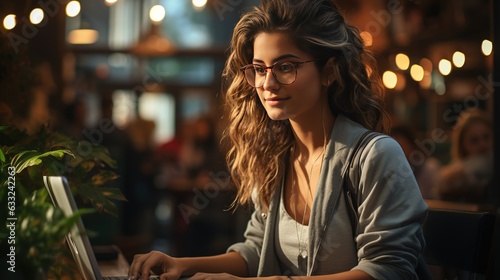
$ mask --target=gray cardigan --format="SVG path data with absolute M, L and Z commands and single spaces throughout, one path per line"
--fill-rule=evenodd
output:
M 411 169 L 398 143 L 390 137 L 377 137 L 368 144 L 361 156 L 359 174 L 353 174 L 359 179 L 358 194 L 358 223 L 356 231 L 356 243 L 352 239 L 352 231 L 347 207 L 341 187 L 341 174 L 344 164 L 356 141 L 367 129 L 344 116 L 339 115 L 336 119 L 327 148 L 313 204 L 313 208 L 309 226 L 309 238 L 308 275 L 314 275 L 319 271 L 323 273 L 335 273 L 355 269 L 362 270 L 377 279 L 417 279 L 414 268 L 425 244 L 421 227 L 426 217 L 427 207 L 423 200 Z M 256 203 L 256 208 L 247 226 L 244 242 L 234 244 L 227 250 L 237 252 L 246 260 L 249 276 L 269 276 L 282 274 L 275 251 L 275 232 L 281 188 L 273 196 L 268 212 L 262 212 Z

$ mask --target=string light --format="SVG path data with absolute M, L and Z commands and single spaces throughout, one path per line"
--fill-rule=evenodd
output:
M 418 82 L 422 81 L 422 80 L 424 77 L 424 71 L 423 67 L 417 64 L 415 64 L 411 66 L 410 70 L 410 74 L 413 79 L 414 80 Z
M 440 72 L 443 76 L 446 76 L 450 74 L 452 69 L 452 65 L 450 61 L 446 59 L 442 59 L 439 61 L 438 68 Z
M 395 73 L 391 71 L 385 71 L 383 74 L 382 79 L 384 86 L 389 89 L 393 89 L 396 87 L 398 80 L 396 73 Z
M 206 5 L 207 4 L 207 0 L 192 0 L 192 3 L 195 9 L 199 10 L 203 9 Z
M 454 66 L 455 64 L 455 67 L 460 68 L 464 66 L 465 62 L 465 54 L 459 51 L 456 51 L 453 55 L 452 59 L 453 63 Z
M 42 9 L 38 8 L 36 8 L 32 10 L 29 17 L 30 18 L 30 22 L 35 25 L 38 24 L 43 21 L 44 17 L 44 13 Z
M 16 16 L 14 14 L 10 14 L 6 16 L 3 21 L 3 25 L 6 30 L 10 30 L 14 28 L 16 25 Z
M 66 6 L 66 15 L 69 17 L 75 17 L 79 14 L 81 10 L 81 6 L 79 2 L 77 1 L 70 1 Z
M 113 5 L 118 1 L 116 0 L 105 0 L 105 4 L 109 6 Z
M 493 45 L 491 41 L 489 40 L 483 40 L 481 47 L 482 51 L 485 56 L 487 56 L 491 55 L 493 49 Z
M 406 70 L 408 69 L 410 65 L 410 60 L 409 58 L 406 54 L 400 53 L 396 55 L 395 60 L 397 67 L 402 70 Z
M 157 23 L 161 22 L 164 18 L 166 13 L 165 10 L 165 8 L 161 5 L 155 5 L 150 9 L 150 13 L 149 14 L 150 18 L 153 22 Z

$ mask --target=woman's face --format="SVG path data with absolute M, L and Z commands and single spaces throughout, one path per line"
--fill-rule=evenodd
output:
M 283 85 L 278 82 L 268 69 L 266 75 L 264 85 L 256 90 L 261 101 L 269 117 L 274 120 L 283 120 L 288 119 L 297 121 L 302 120 L 308 121 L 324 107 L 327 102 L 326 88 L 322 84 L 321 76 L 314 62 L 310 62 L 302 64 L 296 66 L 297 74 L 295 82 L 289 85 Z M 289 37 L 279 33 L 261 33 L 256 36 L 254 43 L 254 52 L 253 63 L 263 67 L 270 66 L 277 62 L 302 62 L 314 59 L 311 55 L 300 50 Z
M 488 153 L 492 150 L 493 144 L 493 137 L 491 128 L 487 125 L 481 122 L 474 122 L 469 125 L 463 132 L 462 146 L 466 157 L 471 156 Z

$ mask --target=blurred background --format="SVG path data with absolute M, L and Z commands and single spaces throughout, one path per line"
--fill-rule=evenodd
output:
M 1 36 L 11 49 L 35 69 L 36 84 L 26 97 L 19 97 L 11 85 L 14 78 L 3 75 L 0 105 L 0 116 L 15 119 L 17 125 L 28 131 L 36 131 L 40 124 L 49 122 L 51 127 L 72 137 L 105 146 L 117 162 L 120 178 L 115 182 L 129 201 L 119 203 L 119 217 L 97 215 L 86 217 L 85 223 L 94 233 L 94 244 L 118 244 L 129 260 L 136 253 L 157 249 L 175 255 L 205 255 L 224 252 L 228 245 L 240 240 L 250 213 L 243 209 L 229 210 L 233 197 L 220 139 L 226 125 L 221 104 L 221 75 L 234 25 L 244 11 L 261 2 L 256 0 L 63 0 L 17 1 L 8 0 L 0 3 Z M 482 209 L 498 209 L 498 185 L 494 167 L 495 102 L 492 91 L 499 86 L 499 63 L 494 63 L 494 33 L 498 34 L 500 9 L 490 0 L 337 0 L 349 23 L 359 27 L 366 46 L 374 52 L 386 92 L 386 106 L 393 124 L 392 134 L 404 148 L 424 196 L 428 200 L 472 204 Z M 471 181 L 475 187 L 458 186 L 456 181 Z M 478 122 L 469 125 L 468 119 L 477 115 Z M 6 63 L 5 55 L 0 63 Z

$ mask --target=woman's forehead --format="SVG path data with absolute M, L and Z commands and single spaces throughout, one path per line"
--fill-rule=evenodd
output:
M 272 33 L 263 32 L 258 34 L 255 38 L 253 47 L 254 59 L 259 60 L 276 60 L 282 58 L 287 58 L 294 57 L 298 58 L 303 59 L 310 57 L 307 53 L 298 48 L 297 44 L 293 41 L 291 37 L 285 34 L 276 32 Z

